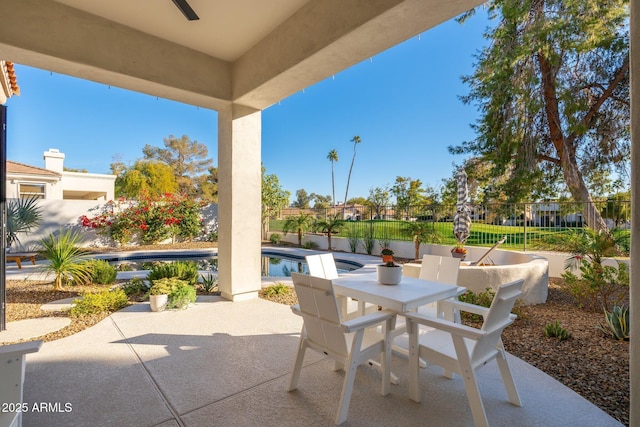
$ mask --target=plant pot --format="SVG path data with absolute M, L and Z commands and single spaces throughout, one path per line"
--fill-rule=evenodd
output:
M 166 294 L 162 294 L 160 295 L 150 295 L 149 298 L 151 311 L 156 312 L 164 311 L 168 303 L 168 295 Z
M 382 262 L 386 263 L 389 262 L 393 262 L 393 255 L 382 255 Z
M 384 265 L 377 265 L 377 274 L 378 282 L 385 285 L 396 285 L 400 283 L 402 276 L 402 266 L 398 265 L 391 267 Z
M 466 256 L 466 253 L 460 252 L 451 251 L 451 253 L 454 258 L 458 258 L 462 260 L 464 260 Z

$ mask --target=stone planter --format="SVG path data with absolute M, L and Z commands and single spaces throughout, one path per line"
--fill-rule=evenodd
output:
M 402 266 L 398 265 L 394 265 L 393 267 L 389 267 L 385 265 L 376 265 L 378 282 L 385 285 L 396 285 L 400 283 L 402 276 Z
M 149 295 L 149 298 L 151 311 L 156 312 L 164 311 L 168 303 L 168 295 L 164 294 L 160 294 L 162 295 Z

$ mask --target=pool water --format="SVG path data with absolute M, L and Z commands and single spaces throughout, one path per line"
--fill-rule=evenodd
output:
M 277 277 L 289 277 L 292 272 L 308 274 L 308 267 L 303 257 L 301 259 L 270 255 L 270 256 L 262 256 L 261 263 L 262 276 Z M 156 257 L 143 259 L 109 261 L 118 271 L 133 271 L 148 270 L 155 264 L 176 261 L 175 257 Z M 213 274 L 217 274 L 218 268 L 218 262 L 217 257 L 205 256 L 207 257 L 200 257 L 180 258 L 181 261 L 192 261 L 196 263 L 198 270 L 211 272 Z M 354 270 L 358 266 L 337 262 L 336 264 L 338 273 L 342 273 Z

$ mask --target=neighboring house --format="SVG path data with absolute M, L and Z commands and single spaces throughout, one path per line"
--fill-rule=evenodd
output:
M 65 155 L 56 149 L 49 149 L 44 155 L 45 167 L 41 168 L 6 160 L 6 198 L 23 198 L 33 196 L 43 199 L 52 200 L 85 200 L 108 201 L 114 199 L 114 193 L 115 175 L 73 172 L 63 171 L 63 164 Z

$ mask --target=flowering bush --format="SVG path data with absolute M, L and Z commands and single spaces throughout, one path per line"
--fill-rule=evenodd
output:
M 166 194 L 154 197 L 144 193 L 137 201 L 126 201 L 122 199 L 116 202 L 110 201 L 104 206 L 101 212 L 92 217 L 82 215 L 79 220 L 82 226 L 95 229 L 100 234 L 107 235 L 124 246 L 132 241 L 134 237 L 139 237 L 142 243 L 149 244 L 157 243 L 170 237 L 174 238 L 177 236 L 191 240 L 202 230 L 203 224 L 198 210 L 204 206 L 204 202 L 196 202 L 187 197 L 173 194 Z

